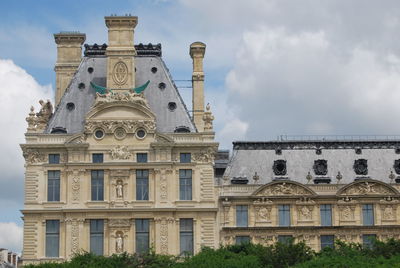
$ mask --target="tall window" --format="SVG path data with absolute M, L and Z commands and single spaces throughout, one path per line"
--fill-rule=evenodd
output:
M 149 180 L 148 178 L 149 174 L 148 170 L 137 170 L 136 173 L 136 200 L 149 200 Z
M 179 188 L 180 200 L 192 200 L 192 170 L 182 169 L 180 170 L 179 171 Z
M 59 257 L 59 220 L 46 220 L 46 238 L 45 253 L 46 257 Z
M 321 249 L 325 248 L 326 247 L 334 248 L 334 235 L 321 235 L 320 238 L 321 245 Z
M 332 208 L 330 204 L 324 204 L 320 206 L 321 224 L 321 226 L 332 226 Z
M 104 220 L 90 220 L 90 252 L 97 255 L 103 255 L 104 249 L 103 250 L 104 242 Z
M 248 236 L 236 236 L 236 244 L 241 244 L 250 243 L 250 237 Z
M 180 163 L 191 163 L 191 153 L 180 153 Z
M 60 201 L 60 171 L 49 170 L 48 173 L 48 196 L 47 200 L 50 201 Z
M 373 205 L 371 204 L 364 204 L 362 208 L 363 210 L 363 225 L 366 226 L 370 226 L 374 225 L 374 216 Z
M 180 250 L 181 254 L 193 254 L 193 219 L 180 219 Z
M 102 170 L 92 170 L 91 173 L 91 197 L 92 201 L 103 201 L 104 199 L 104 171 Z
M 95 163 L 103 163 L 104 159 L 104 155 L 101 153 L 96 153 L 92 154 L 92 162 Z
M 362 239 L 363 247 L 365 248 L 369 248 L 370 250 L 373 246 L 374 242 L 376 239 L 376 235 L 374 234 L 366 234 L 362 235 Z
M 279 226 L 290 226 L 290 205 L 279 205 L 278 210 L 279 208 Z
M 290 244 L 288 243 L 292 242 L 293 238 L 293 236 L 291 235 L 278 235 L 278 242 L 284 244 Z
M 60 154 L 50 154 L 48 155 L 49 159 L 47 160 L 49 160 L 49 164 L 59 164 L 60 162 Z
M 148 157 L 147 153 L 138 153 L 136 154 L 137 158 L 137 162 L 140 163 L 147 163 L 148 161 Z
M 136 253 L 144 253 L 148 252 L 149 248 L 149 220 L 147 219 L 136 219 L 135 221 L 136 235 Z
M 248 206 L 246 205 L 237 205 L 236 208 L 236 226 L 239 227 L 247 227 L 248 225 Z

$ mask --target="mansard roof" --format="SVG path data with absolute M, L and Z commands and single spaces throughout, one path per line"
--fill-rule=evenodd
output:
M 139 45 L 135 46 L 140 53 L 135 58 L 136 80 L 135 82 L 137 86 L 143 85 L 149 80 L 150 82 L 144 93 L 151 110 L 156 116 L 157 132 L 170 133 L 178 129 L 183 127 L 191 132 L 197 131 L 190 117 L 189 113 L 169 72 L 169 71 L 161 57 L 161 45 Z M 57 128 L 65 128 L 68 134 L 81 133 L 84 129 L 85 117 L 93 105 L 95 98 L 95 89 L 91 86 L 91 82 L 99 86 L 106 87 L 107 58 L 102 54 L 103 46 L 97 46 L 94 50 L 93 46 L 86 46 L 86 54 L 66 91 L 49 122 L 46 133 L 51 133 L 52 129 Z M 175 103 L 172 107 L 169 103 Z

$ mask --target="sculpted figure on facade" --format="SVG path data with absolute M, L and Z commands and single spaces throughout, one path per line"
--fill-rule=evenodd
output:
M 119 253 L 123 252 L 124 243 L 123 238 L 123 233 L 121 232 L 117 232 L 116 241 L 116 252 Z
M 28 149 L 24 151 L 23 155 L 25 159 L 28 164 L 33 164 L 43 162 L 47 161 L 46 160 L 46 155 L 43 154 L 36 150 L 30 149 Z
M 312 213 L 311 209 L 307 206 L 302 206 L 300 210 L 299 209 L 300 215 L 300 219 L 303 220 L 311 220 L 312 218 Z
M 39 102 L 41 106 L 40 112 L 36 113 L 37 119 L 37 126 L 38 130 L 44 130 L 45 126 L 46 127 L 49 120 L 53 112 L 53 107 L 49 99 L 47 102 L 40 100 Z
M 116 192 L 117 198 L 123 198 L 123 184 L 121 180 L 118 180 L 116 186 Z
M 341 218 L 344 220 L 354 220 L 354 208 L 350 206 L 343 206 L 340 211 L 341 211 Z
M 382 218 L 385 220 L 394 220 L 394 210 L 392 205 L 385 205 L 383 209 L 383 213 Z
M 128 146 L 123 146 L 119 145 L 115 147 L 110 151 L 111 154 L 111 158 L 114 160 L 126 160 L 130 158 L 131 156 L 131 154 L 127 147 Z
M 206 107 L 206 113 L 205 111 L 203 115 L 204 127 L 204 131 L 212 131 L 213 129 L 213 124 L 214 116 L 213 116 L 210 108 L 210 104 L 208 103 Z
M 364 181 L 356 184 L 344 190 L 342 194 L 349 195 L 369 195 L 388 194 L 393 194 L 393 193 L 390 189 L 385 186 L 379 184 L 366 181 Z

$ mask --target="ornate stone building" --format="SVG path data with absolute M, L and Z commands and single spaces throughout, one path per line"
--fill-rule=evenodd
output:
M 108 45 L 86 45 L 83 58 L 81 46 L 85 40 L 85 34 L 73 32 L 63 32 L 54 35 L 57 44 L 58 54 L 55 70 L 57 86 L 54 113 L 51 101 L 40 101 L 41 109 L 36 113 L 32 107 L 27 119 L 26 143 L 21 145 L 26 162 L 25 183 L 25 205 L 23 211 L 24 229 L 23 260 L 25 264 L 51 260 L 65 260 L 80 249 L 106 255 L 123 252 L 141 252 L 151 247 L 159 253 L 177 254 L 197 252 L 203 246 L 215 247 L 219 244 L 217 222 L 218 201 L 215 193 L 213 160 L 219 144 L 214 141 L 213 118 L 209 105 L 204 108 L 204 76 L 202 63 L 205 52 L 205 45 L 198 41 L 191 45 L 189 51 L 193 61 L 193 119 L 190 115 L 161 57 L 161 45 L 134 45 L 134 29 L 139 19 L 133 16 L 112 16 L 105 18 L 109 38 Z
M 234 142 L 234 152 L 223 177 L 219 182 L 220 241 L 228 244 L 246 241 L 267 244 L 289 240 L 304 241 L 316 251 L 324 247 L 333 245 L 335 239 L 361 243 L 368 246 L 374 238 L 385 240 L 389 238 L 400 238 L 399 212 L 400 186 L 400 141 L 388 139 L 384 140 L 372 140 L 365 138 L 356 141 L 343 139 L 339 140 L 298 140 L 292 139 L 267 142 Z
M 229 244 L 250 241 L 257 243 L 268 244 L 293 238 L 298 241 L 303 240 L 315 250 L 332 245 L 335 239 L 370 244 L 372 238 L 400 238 L 400 191 L 400 139 L 371 140 L 366 138 L 358 140 L 302 140 L 288 139 L 266 142 L 235 142 L 231 158 L 226 150 L 217 154 L 218 144 L 214 141 L 213 118 L 209 105 L 204 104 L 204 83 L 203 60 L 206 45 L 197 41 L 190 46 L 189 53 L 193 61 L 193 111 L 190 115 L 162 59 L 161 45 L 134 45 L 134 30 L 138 17 L 126 16 L 105 17 L 109 36 L 108 45 L 85 45 L 84 56 L 80 56 L 86 35 L 74 32 L 64 32 L 54 35 L 57 47 L 55 111 L 50 101 L 40 101 L 41 109 L 36 113 L 32 107 L 27 119 L 26 143 L 21 145 L 26 162 L 25 189 L 23 262 L 28 263 L 67 259 L 80 249 L 106 255 L 124 252 L 142 252 L 152 247 L 158 253 L 172 254 L 195 253 L 203 246 L 216 247 L 220 244 Z

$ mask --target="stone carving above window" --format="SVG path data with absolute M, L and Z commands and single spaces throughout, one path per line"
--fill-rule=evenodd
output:
M 313 165 L 314 173 L 317 175 L 327 175 L 328 169 L 327 160 L 318 159 L 320 160 L 314 160 L 314 167 Z
M 130 158 L 132 154 L 131 153 L 128 149 L 128 147 L 126 146 L 121 146 L 119 145 L 117 146 L 111 150 L 110 149 L 111 158 L 114 160 L 126 160 Z
M 354 165 L 353 166 L 354 170 L 357 175 L 367 175 L 368 173 L 368 167 L 367 160 L 365 159 L 358 159 L 354 161 Z
M 275 175 L 280 176 L 286 175 L 287 171 L 286 164 L 286 160 L 275 160 L 273 166 L 273 171 Z
M 261 196 L 272 196 L 293 195 L 311 195 L 315 194 L 312 191 L 305 187 L 296 183 L 290 182 L 291 181 L 287 181 L 283 182 L 274 182 L 263 186 L 252 195 Z
M 388 186 L 384 184 L 377 181 L 374 181 L 370 180 L 368 181 L 359 181 L 346 186 L 340 190 L 339 191 L 339 195 L 398 195 L 397 191 L 392 189 Z

